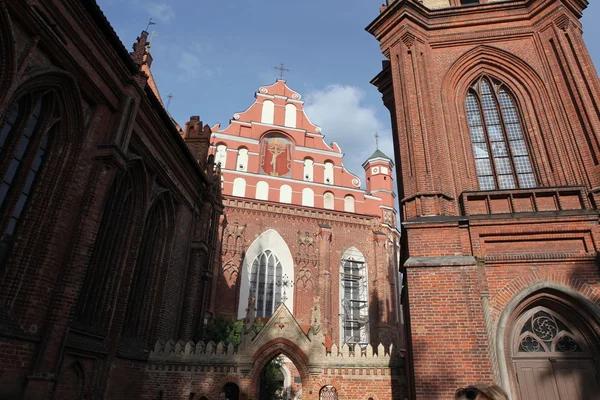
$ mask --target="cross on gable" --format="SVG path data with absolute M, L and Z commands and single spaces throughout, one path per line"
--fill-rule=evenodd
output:
M 281 63 L 280 66 L 276 67 L 272 67 L 280 71 L 280 75 L 279 79 L 283 79 L 284 72 L 288 72 L 291 70 L 284 68 L 284 63 Z

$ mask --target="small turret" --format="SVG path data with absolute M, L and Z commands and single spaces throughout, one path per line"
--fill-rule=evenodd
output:
M 366 187 L 367 193 L 379 196 L 378 192 L 385 191 L 393 192 L 394 188 L 392 173 L 392 169 L 394 165 L 393 161 L 380 150 L 376 150 L 362 165 L 365 170 L 367 182 Z
M 395 213 L 395 199 L 393 175 L 393 170 L 394 164 L 391 158 L 390 158 L 381 151 L 377 149 L 362 165 L 365 170 L 366 180 L 366 188 L 367 194 L 381 199 L 379 205 L 382 218 L 387 223 L 388 219 L 394 219 L 387 216 L 391 212 Z

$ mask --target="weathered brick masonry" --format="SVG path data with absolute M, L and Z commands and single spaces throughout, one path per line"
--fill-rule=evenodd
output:
M 512 399 L 572 399 L 598 396 L 599 372 L 600 274 L 598 262 L 598 186 L 600 179 L 598 156 L 600 149 L 599 81 L 582 38 L 580 18 L 588 2 L 567 0 L 527 0 L 465 2 L 450 0 L 394 1 L 382 7 L 380 16 L 366 28 L 379 40 L 385 59 L 382 72 L 373 80 L 392 116 L 403 227 L 403 269 L 406 274 L 409 353 L 414 383 L 411 397 L 419 399 L 449 399 L 456 388 L 475 382 L 497 382 L 509 392 Z M 498 124 L 494 123 L 494 106 L 502 110 Z M 559 345 L 561 334 L 572 346 Z M 540 322 L 554 330 L 542 333 Z M 511 159 L 512 165 L 500 164 Z
M 187 320 L 203 321 L 202 296 L 188 289 L 198 283 L 199 271 L 210 271 L 215 254 L 218 223 L 222 210 L 219 172 L 208 155 L 208 147 L 192 155 L 154 90 L 146 44 L 147 32 L 143 32 L 129 55 L 94 1 L 0 1 L 0 173 L 3 177 L 0 204 L 0 390 L 1 399 L 136 398 L 142 390 L 148 350 L 157 337 L 189 337 L 194 328 Z M 204 137 L 210 137 L 210 128 L 204 127 Z

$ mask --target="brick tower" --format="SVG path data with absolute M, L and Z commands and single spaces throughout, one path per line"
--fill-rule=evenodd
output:
M 392 117 L 403 232 L 402 267 L 406 280 L 406 310 L 414 399 L 451 398 L 456 388 L 475 382 L 499 383 L 513 399 L 588 399 L 599 394 L 600 274 L 598 260 L 598 208 L 600 180 L 600 85 L 582 36 L 581 16 L 588 3 L 584 0 L 396 0 L 381 7 L 381 13 L 366 29 L 378 39 L 385 58 L 382 72 L 371 82 L 377 86 Z

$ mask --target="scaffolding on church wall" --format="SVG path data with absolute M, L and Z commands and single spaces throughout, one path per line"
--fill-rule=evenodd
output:
M 368 292 L 366 263 L 361 253 L 356 250 L 350 254 L 345 254 L 341 262 L 340 275 L 341 288 L 342 292 L 341 305 L 342 333 L 343 343 L 366 345 L 369 339 Z

